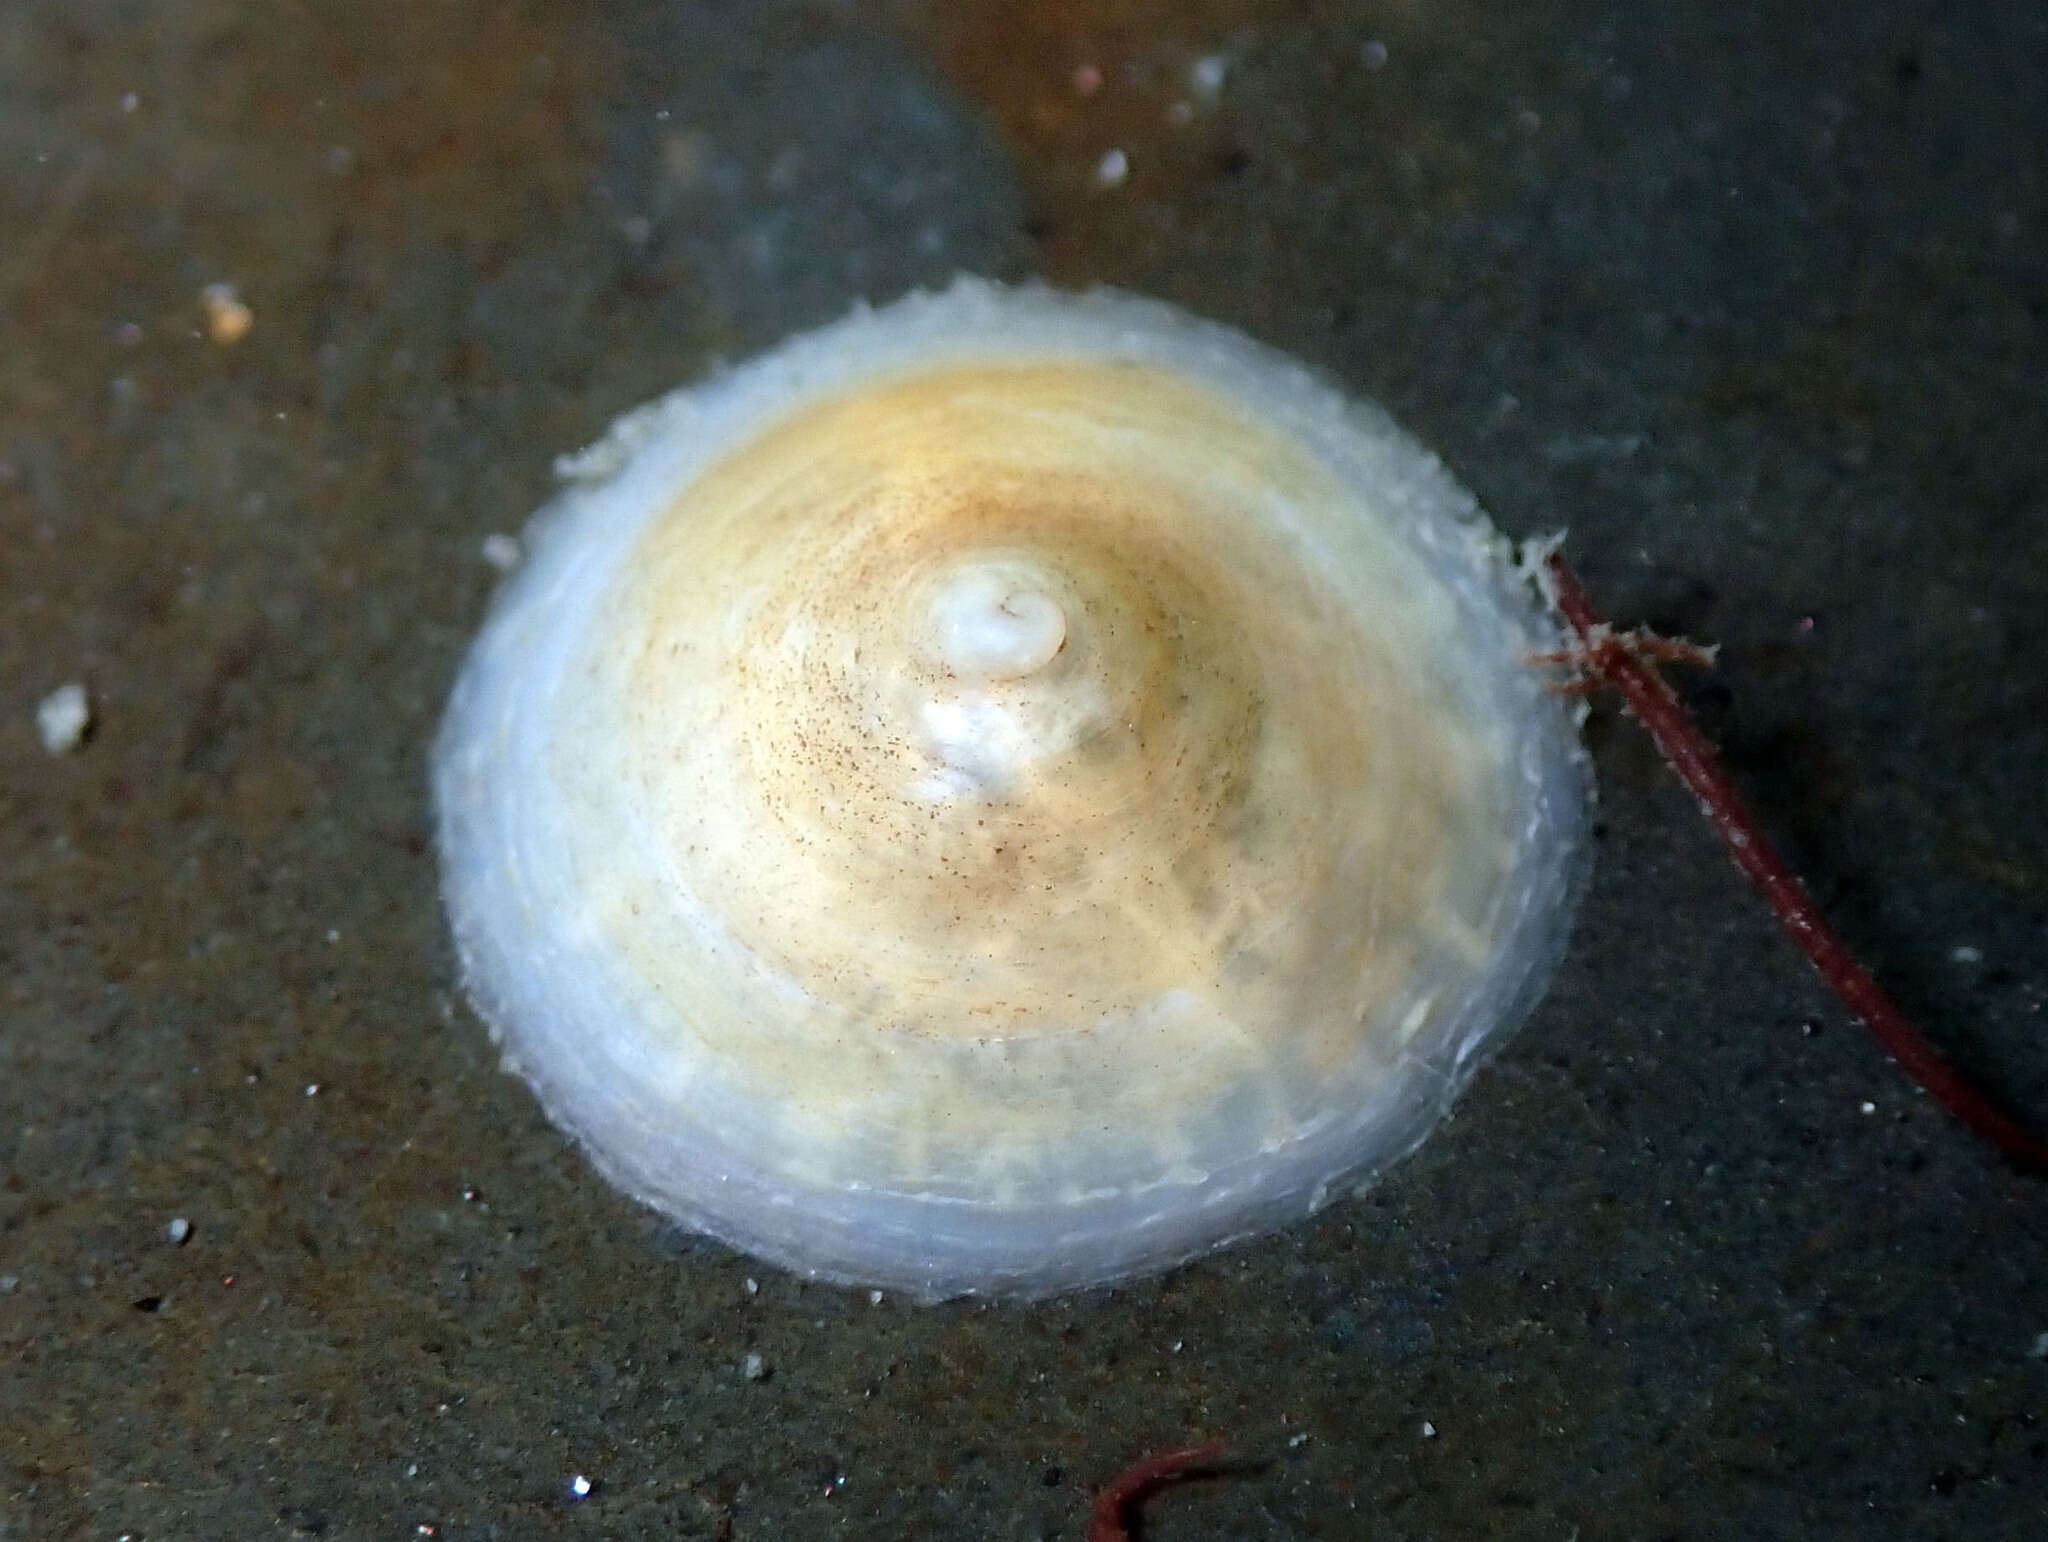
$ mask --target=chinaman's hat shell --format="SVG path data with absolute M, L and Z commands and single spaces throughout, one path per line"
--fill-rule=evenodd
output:
M 1590 785 L 1569 714 L 1532 660 L 1558 633 L 1468 494 L 1388 418 L 1241 336 L 1148 301 L 961 282 L 848 318 L 632 414 L 574 460 L 462 669 L 434 755 L 445 894 L 470 994 L 514 1067 L 617 1185 L 687 1223 L 805 1274 L 921 1292 L 1038 1294 L 1148 1271 L 1315 1209 L 1413 1147 L 1534 998 L 1565 937 Z

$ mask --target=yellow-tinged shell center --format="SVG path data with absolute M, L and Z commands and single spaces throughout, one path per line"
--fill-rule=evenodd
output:
M 622 566 L 602 637 L 582 663 L 595 700 L 621 709 L 605 733 L 671 892 L 697 929 L 700 957 L 648 960 L 679 1012 L 733 1058 L 830 1103 L 857 1103 L 876 1044 L 900 1036 L 975 1043 L 1040 1040 L 1144 1023 L 1171 1085 L 1248 1074 L 1290 1081 L 1349 1056 L 1421 947 L 1478 947 L 1459 893 L 1482 891 L 1507 850 L 1470 757 L 1474 733 L 1429 696 L 1405 648 L 1439 624 L 1420 585 L 1364 613 L 1320 565 L 1359 554 L 1323 552 L 1289 513 L 1342 495 L 1292 446 L 1182 379 L 1125 364 L 959 366 L 830 398 L 781 422 L 692 481 Z M 611 920 L 631 953 L 644 910 L 624 895 Z M 1453 826 L 1480 838 L 1459 843 L 1461 874 L 1441 861 Z

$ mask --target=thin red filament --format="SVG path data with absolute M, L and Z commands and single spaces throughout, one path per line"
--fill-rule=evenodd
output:
M 1096 1494 L 1087 1542 L 1131 1542 L 1130 1519 L 1137 1506 L 1158 1489 L 1208 1472 L 1224 1454 L 1225 1445 L 1219 1441 L 1150 1457 L 1125 1470 Z
M 1692 716 L 1650 662 L 1654 656 L 1602 620 L 1592 608 L 1577 577 L 1561 555 L 1553 552 L 1545 559 L 1556 607 L 1579 638 L 1578 667 L 1619 692 L 1669 765 L 1689 789 L 1733 858 L 1828 984 L 1909 1075 L 1961 1121 L 2022 1166 L 2048 1171 L 2048 1143 L 1999 1107 L 1952 1066 L 1905 1016 L 1824 918 L 1793 872 L 1772 848 Z

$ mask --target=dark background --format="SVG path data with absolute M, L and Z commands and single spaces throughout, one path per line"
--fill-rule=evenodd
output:
M 1256 1466 L 1155 1507 L 1153 1538 L 2014 1538 L 2048 1531 L 2048 1185 L 2016 1175 L 1912 1088 L 1820 989 L 1626 721 L 1594 718 L 1605 834 L 1576 941 L 1546 1002 L 1439 1134 L 1366 1201 L 1156 1281 L 1027 1307 L 913 1304 L 809 1285 L 675 1232 L 607 1190 L 495 1061 L 454 987 L 425 812 L 425 744 L 494 577 L 479 549 L 548 496 L 550 457 L 711 362 L 959 269 L 1132 287 L 1239 325 L 1381 400 L 1448 459 L 1514 535 L 1558 529 L 1607 610 L 1724 643 L 1721 668 L 1685 685 L 1767 818 L 1847 931 L 1942 1046 L 2037 1124 L 2048 1123 L 2048 17 L 2039 4 L 1068 1 L 1025 4 L 4 0 L 0 63 L 0 1538 L 1080 1538 L 1088 1490 L 1143 1451 L 1214 1433 Z M 75 756 L 44 755 L 34 705 L 71 678 L 91 684 L 97 728 Z M 207 339 L 198 295 L 234 282 L 254 323 L 233 345 Z

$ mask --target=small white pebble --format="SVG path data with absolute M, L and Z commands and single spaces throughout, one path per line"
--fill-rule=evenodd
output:
M 13 1294 L 20 1287 L 20 1279 L 18 1275 L 12 1274 L 0 1275 L 0 1295 Z M 2043 1336 L 2048 1339 L 2048 1334 Z
M 1196 59 L 1190 66 L 1188 72 L 1188 86 L 1197 96 L 1209 100 L 1215 99 L 1220 93 L 1228 73 L 1229 59 L 1221 54 L 1213 54 Z
M 38 729 L 43 748 L 52 755 L 66 754 L 77 749 L 84 739 L 92 721 L 91 705 L 85 684 L 74 681 L 65 683 L 48 694 L 38 705 L 36 715 Z
M 208 338 L 217 345 L 228 346 L 238 342 L 251 330 L 254 317 L 252 309 L 239 299 L 235 286 L 230 283 L 215 283 L 204 286 L 199 297 L 205 315 Z
M 171 1219 L 166 1228 L 166 1237 L 173 1246 L 182 1246 L 191 1237 L 192 1227 L 190 1220 L 182 1216 Z
M 321 1089 L 321 1084 L 315 1082 L 307 1084 L 304 1090 L 307 1097 L 317 1096 Z
M 751 1276 L 744 1279 L 744 1288 L 749 1297 L 758 1294 L 760 1287 L 758 1281 Z
M 592 1481 L 588 1476 L 578 1473 L 570 1478 L 568 1486 L 571 1496 L 576 1499 L 586 1498 L 591 1494 L 593 1486 Z
M 745 1379 L 749 1381 L 760 1381 L 765 1379 L 769 1373 L 768 1367 L 763 1357 L 758 1353 L 749 1352 L 743 1359 L 742 1370 Z
M 1289 1436 L 1288 1446 L 1291 1450 L 1298 1448 L 1307 1442 L 1311 1436 L 1306 1432 L 1299 1432 Z
M 327 931 L 325 940 L 331 945 L 339 942 L 341 935 L 338 929 L 330 929 Z
M 408 1464 L 405 1475 L 408 1479 L 416 1477 L 419 1471 L 418 1463 Z
M 1423 1438 L 1436 1438 L 1438 1431 L 1432 1422 L 1426 1420 L 1422 1423 L 1420 1432 Z
M 1865 1115 L 1871 1115 L 1875 1113 L 1877 1106 L 1874 1101 L 1867 1100 L 1860 1103 L 1859 1108 L 1861 1113 Z
M 1969 965 L 1980 963 L 1984 957 L 1980 948 L 1968 945 L 1959 945 L 1951 950 L 1950 957 L 1956 963 Z
M 523 555 L 521 543 L 516 537 L 502 532 L 492 532 L 485 537 L 481 546 L 481 555 L 487 564 L 501 573 L 510 571 L 518 565 Z
M 1171 1347 L 1173 1353 L 1177 1354 L 1181 1352 L 1184 1346 L 1184 1341 L 1176 1339 L 1173 1343 Z
M 884 1301 L 884 1293 L 880 1290 L 870 1290 L 868 1298 L 871 1305 L 878 1306 Z
M 121 111 L 125 114 L 131 114 L 138 110 L 140 103 L 140 99 L 138 93 L 132 91 L 124 94 L 120 103 Z
M 1112 149 L 1104 155 L 1098 163 L 1095 172 L 1095 181 L 1101 188 L 1110 189 L 1122 186 L 1128 178 L 1130 168 L 1127 156 L 1121 149 Z
M 2048 1330 L 2038 1334 L 2029 1353 L 2031 1358 L 2044 1360 L 2048 1360 Z M 4 1286 L 5 1280 L 0 1280 L 0 1286 Z

